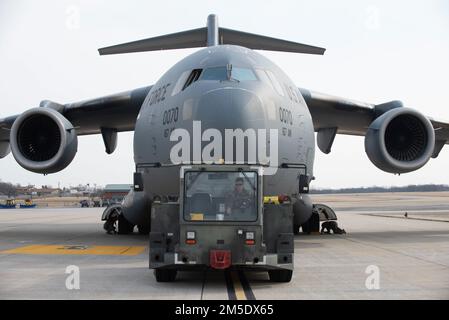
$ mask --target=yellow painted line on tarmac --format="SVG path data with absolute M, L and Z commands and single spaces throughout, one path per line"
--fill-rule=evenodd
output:
M 96 246 L 74 245 L 30 245 L 28 246 L 20 247 L 13 249 L 2 251 L 0 251 L 0 254 L 19 254 L 42 255 L 116 255 L 133 256 L 141 254 L 145 250 L 145 246 Z
M 231 278 L 233 282 L 234 289 L 237 301 L 238 300 L 247 300 L 243 287 L 236 271 L 232 270 L 234 271 L 231 271 Z

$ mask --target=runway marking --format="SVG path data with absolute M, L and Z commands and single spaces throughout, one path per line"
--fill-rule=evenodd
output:
M 231 276 L 236 297 L 237 300 L 246 300 L 246 296 L 239 278 L 237 272 L 233 270 L 230 274 Z
M 395 218 L 399 218 L 405 220 L 419 220 L 423 221 L 440 222 L 449 222 L 449 220 L 445 220 L 436 218 L 427 218 L 415 217 L 411 216 L 405 217 L 402 215 L 395 215 L 377 214 L 372 213 L 370 214 L 365 214 L 365 215 L 378 217 Z
M 241 270 L 239 270 L 238 275 L 239 273 L 239 278 L 244 290 L 247 300 L 256 300 L 255 296 L 250 286 L 249 282 L 246 277 L 243 271 Z
M 238 272 L 235 270 L 225 270 L 225 278 L 227 287 L 228 295 L 229 300 L 255 300 L 255 297 L 252 291 L 244 273 L 240 269 Z
M 96 246 L 74 245 L 30 245 L 8 250 L 0 251 L 0 254 L 19 254 L 42 255 L 116 255 L 133 256 L 141 254 L 145 250 L 145 246 Z
M 225 278 L 227 290 L 229 300 L 237 300 L 236 294 L 234 290 L 234 285 L 232 280 L 231 275 L 229 270 L 226 270 L 225 273 Z

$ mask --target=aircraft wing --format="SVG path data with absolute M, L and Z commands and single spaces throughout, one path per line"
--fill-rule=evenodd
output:
M 134 130 L 136 119 L 142 105 L 152 86 L 150 86 L 140 88 L 100 98 L 73 103 L 66 104 L 62 113 L 74 126 L 78 135 L 96 134 L 100 133 L 102 127 L 115 129 L 119 132 L 124 131 L 130 131 Z
M 130 131 L 134 129 L 136 118 L 140 110 L 141 106 L 150 90 L 152 86 L 148 86 L 103 97 L 81 101 L 81 102 L 70 103 L 62 105 L 48 100 L 45 100 L 40 103 L 40 107 L 46 107 L 54 109 L 59 112 L 72 123 L 75 128 L 78 135 L 99 134 L 102 127 L 113 128 L 119 131 Z M 9 141 L 9 131 L 18 115 L 0 119 L 0 141 Z
M 323 152 L 329 153 L 335 133 L 340 134 L 363 136 L 366 134 L 368 128 L 374 119 L 385 111 L 394 108 L 403 106 L 402 101 L 393 101 L 377 105 L 373 104 L 355 101 L 326 94 L 311 91 L 303 88 L 299 88 L 312 116 L 315 131 L 318 132 L 318 145 Z M 449 144 L 449 123 L 435 120 L 429 118 L 435 130 L 435 147 L 436 153 L 432 156 L 436 157 L 444 144 Z
M 148 86 L 99 98 L 91 99 L 73 103 L 61 104 L 46 100 L 40 102 L 40 107 L 51 108 L 59 112 L 72 123 L 76 131 L 77 135 L 100 134 L 103 128 L 111 129 L 117 132 L 134 130 L 136 119 L 142 105 L 152 86 Z M 9 153 L 9 140 L 10 130 L 15 120 L 20 115 L 15 115 L 6 118 L 0 119 L 0 157 L 5 156 Z

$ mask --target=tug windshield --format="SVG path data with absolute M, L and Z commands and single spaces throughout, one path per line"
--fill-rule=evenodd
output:
M 189 171 L 185 173 L 184 181 L 185 185 L 184 196 L 184 219 L 188 221 L 257 221 L 257 173 L 252 171 L 226 172 L 212 172 L 208 171 L 194 172 Z

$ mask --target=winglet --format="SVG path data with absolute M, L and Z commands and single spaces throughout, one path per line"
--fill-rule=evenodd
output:
M 100 55 L 116 54 L 151 51 L 162 50 L 213 46 L 224 44 L 230 44 L 243 46 L 252 49 L 289 52 L 323 55 L 326 50 L 323 48 L 269 37 L 235 30 L 218 27 L 218 19 L 216 15 L 209 15 L 206 27 L 140 40 L 112 46 L 101 48 L 99 50 Z

